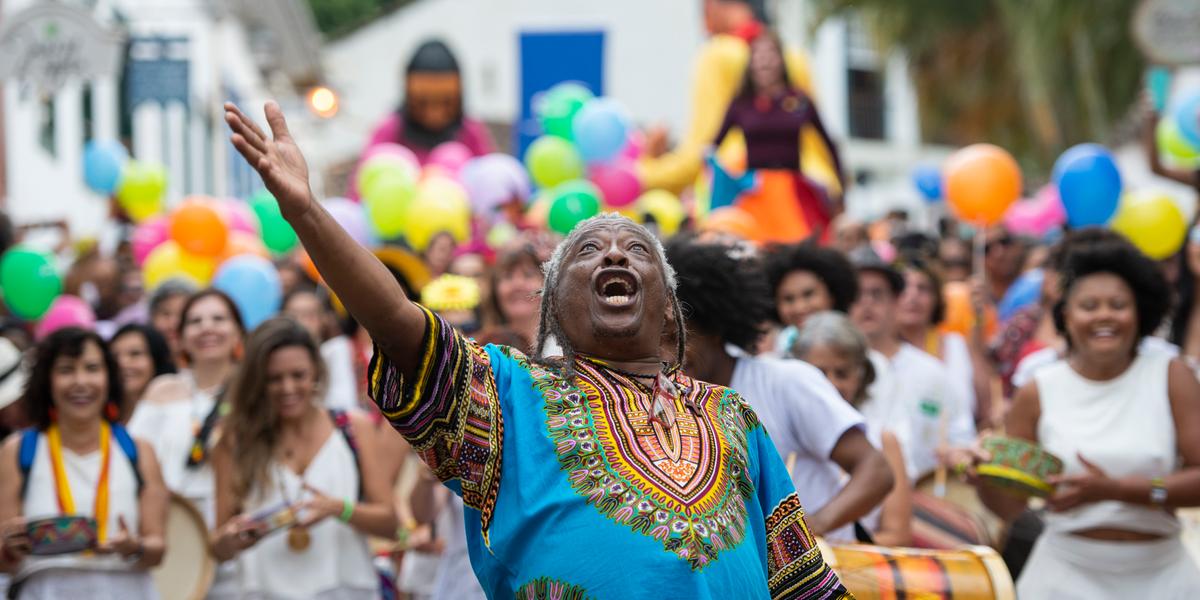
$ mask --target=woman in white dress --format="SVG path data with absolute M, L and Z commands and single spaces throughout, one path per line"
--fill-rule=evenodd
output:
M 1049 481 L 1057 487 L 1048 499 L 1045 526 L 1017 583 L 1021 598 L 1193 598 L 1200 587 L 1200 571 L 1186 553 L 1180 539 L 1181 526 L 1173 510 L 1200 505 L 1200 385 L 1183 360 L 1139 350 L 1139 342 L 1157 328 L 1170 304 L 1169 288 L 1154 263 L 1122 238 L 1072 248 L 1064 260 L 1061 301 L 1054 308 L 1055 323 L 1067 342 L 1066 357 L 1035 372 L 1033 381 L 1019 388 L 1007 418 L 1007 435 L 1034 441 L 1064 461 L 1064 474 Z M 1000 516 L 1013 519 L 1025 508 L 1025 500 L 980 483 L 981 498 Z
M 219 400 L 242 352 L 243 325 L 236 306 L 228 296 L 216 289 L 206 289 L 192 295 L 184 305 L 179 328 L 180 352 L 185 367 L 179 373 L 160 376 L 153 380 L 130 420 L 130 433 L 150 441 L 162 464 L 164 478 L 169 489 L 193 503 L 211 526 L 215 517 L 213 475 L 207 459 L 223 409 Z
M 242 599 L 377 599 L 380 579 L 373 567 L 366 536 L 394 537 L 398 523 L 391 496 L 391 478 L 379 452 L 376 429 L 366 414 L 331 411 L 322 406 L 321 393 L 325 370 L 315 341 L 301 325 L 288 318 L 276 318 L 261 324 L 249 338 L 246 357 L 229 388 L 231 410 L 225 430 L 213 456 L 217 485 L 218 526 L 212 533 L 212 550 L 219 560 L 238 560 Z M 279 516 L 285 507 L 297 520 Z
M 52 333 L 39 344 L 23 400 L 35 427 L 9 437 L 0 452 L 0 568 L 14 574 L 12 595 L 19 599 L 86 598 L 97 600 L 151 598 L 157 597 L 147 570 L 160 562 L 163 555 L 167 496 L 154 451 L 148 443 L 130 438 L 118 422 L 122 397 L 118 366 L 98 334 L 73 327 Z M 90 517 L 96 522 L 97 544 L 94 551 L 46 556 L 31 556 L 34 541 L 26 531 L 26 523 L 41 518 L 68 515 Z

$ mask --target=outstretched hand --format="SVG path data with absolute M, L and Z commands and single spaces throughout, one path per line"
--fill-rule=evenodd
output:
M 270 100 L 264 106 L 264 112 L 271 131 L 270 138 L 261 129 L 232 103 L 224 103 L 226 121 L 232 131 L 231 142 L 253 168 L 258 172 L 267 188 L 275 197 L 284 216 L 290 220 L 300 217 L 313 205 L 313 199 L 309 184 L 307 163 L 291 135 L 285 118 L 278 104 Z

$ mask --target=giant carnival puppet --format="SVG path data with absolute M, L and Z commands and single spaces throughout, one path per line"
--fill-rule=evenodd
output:
M 480 122 L 465 116 L 463 106 L 463 83 L 457 59 L 446 44 L 437 40 L 430 40 L 419 46 L 405 69 L 403 99 L 401 106 L 378 124 L 372 134 L 368 147 L 386 143 L 398 144 L 411 150 L 422 164 L 427 162 L 435 148 L 449 142 L 457 142 L 467 149 L 473 157 L 492 153 L 494 144 L 485 126 Z
M 707 192 L 697 193 L 697 212 L 704 215 L 728 205 L 752 219 L 757 242 L 795 241 L 828 233 L 828 222 L 841 210 L 839 199 L 845 186 L 837 153 L 817 114 L 807 59 L 800 52 L 782 52 L 777 38 L 762 25 L 765 19 L 760 0 L 703 0 L 705 23 L 710 36 L 698 55 L 693 76 L 691 118 L 676 147 L 669 152 L 651 152 L 639 163 L 639 173 L 646 189 L 660 188 L 678 192 L 700 180 Z M 712 175 L 700 178 L 706 161 Z M 648 149 L 657 145 L 652 134 Z

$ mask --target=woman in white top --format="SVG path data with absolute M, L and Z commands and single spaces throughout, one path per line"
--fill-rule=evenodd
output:
M 874 381 L 874 368 L 869 358 L 867 341 L 845 314 L 829 311 L 811 314 L 799 330 L 794 343 L 789 350 L 789 356 L 803 360 L 818 368 L 833 385 L 845 401 L 857 408 L 867 399 L 869 386 Z M 906 546 L 912 544 L 912 490 L 907 476 L 906 465 L 901 446 L 893 430 L 905 423 L 874 423 L 867 421 L 866 435 L 883 453 L 893 474 L 895 484 L 879 507 L 862 520 L 862 524 L 871 532 L 873 540 L 878 544 L 888 546 Z
M 958 333 L 938 331 L 938 325 L 944 320 L 946 307 L 941 291 L 942 286 L 940 277 L 926 265 L 917 261 L 911 261 L 903 270 L 906 285 L 897 302 L 897 322 L 901 336 L 905 341 L 937 359 L 945 366 L 950 378 L 949 384 L 955 388 L 954 396 L 966 404 L 958 409 L 973 415 L 984 416 L 986 412 L 979 409 L 989 405 L 990 392 L 989 369 L 975 369 L 975 360 L 964 337 Z
M 1056 324 L 1068 343 L 1065 358 L 1036 372 L 1033 381 L 1018 390 L 1007 420 L 1007 435 L 1035 441 L 1064 461 L 1064 474 L 1051 480 L 1057 489 L 1047 501 L 1046 525 L 1017 583 L 1021 598 L 1193 598 L 1200 587 L 1200 571 L 1184 551 L 1174 508 L 1200 506 L 1200 383 L 1181 360 L 1137 350 L 1139 342 L 1156 328 L 1169 307 L 1170 291 L 1155 264 L 1122 238 L 1070 249 L 1062 275 L 1063 298 L 1054 309 Z M 1003 518 L 1015 518 L 1025 506 L 1025 501 L 982 483 L 979 489 L 983 501 Z
M 98 334 L 73 327 L 52 333 L 40 343 L 23 398 L 35 428 L 9 437 L 0 452 L 0 569 L 14 573 L 15 597 L 23 599 L 60 598 L 120 599 L 157 597 L 147 570 L 159 563 L 163 555 L 167 494 L 152 447 L 144 442 L 131 440 L 118 423 L 122 398 L 118 366 Z M 30 520 L 61 515 L 91 516 L 97 524 L 97 546 L 94 552 L 31 557 L 32 544 L 25 527 Z
M 248 340 L 246 357 L 229 389 L 231 409 L 226 428 L 214 454 L 217 488 L 218 527 L 212 534 L 213 553 L 221 560 L 238 559 L 241 598 L 369 600 L 379 597 L 379 580 L 372 563 L 366 536 L 393 537 L 398 527 L 386 464 L 380 459 L 375 427 L 364 414 L 329 411 L 320 403 L 325 370 L 315 342 L 305 328 L 289 318 L 275 318 L 260 325 Z M 290 506 L 299 520 L 275 532 L 268 515 Z
M 207 459 L 221 415 L 220 397 L 235 369 L 242 350 L 244 327 L 236 306 L 228 296 L 216 289 L 205 289 L 190 296 L 183 307 L 178 336 L 184 369 L 180 373 L 159 376 L 152 381 L 129 422 L 130 432 L 150 442 L 159 458 L 168 489 L 193 503 L 211 527 L 215 517 L 213 475 Z
M 360 407 L 357 379 L 354 368 L 353 345 L 347 337 L 337 332 L 332 310 L 327 304 L 328 292 L 301 287 L 289 293 L 282 302 L 281 314 L 294 319 L 308 330 L 318 343 L 327 372 L 327 381 L 324 386 L 324 405 L 330 409 L 350 410 Z

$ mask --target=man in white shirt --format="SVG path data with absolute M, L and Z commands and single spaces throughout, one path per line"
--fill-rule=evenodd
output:
M 908 426 L 895 429 L 909 439 L 899 439 L 905 452 L 910 480 L 915 482 L 932 472 L 938 464 L 936 449 L 948 445 L 970 445 L 976 439 L 973 418 L 966 399 L 961 398 L 944 367 L 939 361 L 902 340 L 896 318 L 897 302 L 905 284 L 903 276 L 873 255 L 854 257 L 859 271 L 859 297 L 849 313 L 856 326 L 865 334 L 872 349 L 871 358 L 877 377 L 869 391 L 869 399 L 859 407 L 868 421 L 882 426 L 907 420 Z
M 807 521 L 814 532 L 836 541 L 856 541 L 854 524 L 881 503 L 894 484 L 886 459 L 865 437 L 863 417 L 846 402 L 818 369 L 801 361 L 749 357 L 747 351 L 757 345 L 772 308 L 766 278 L 754 262 L 735 258 L 727 246 L 683 242 L 672 244 L 667 253 L 678 279 L 677 293 L 683 307 L 688 329 L 687 372 L 695 377 L 734 389 L 749 403 L 762 422 L 790 472 L 802 505 L 809 509 Z

